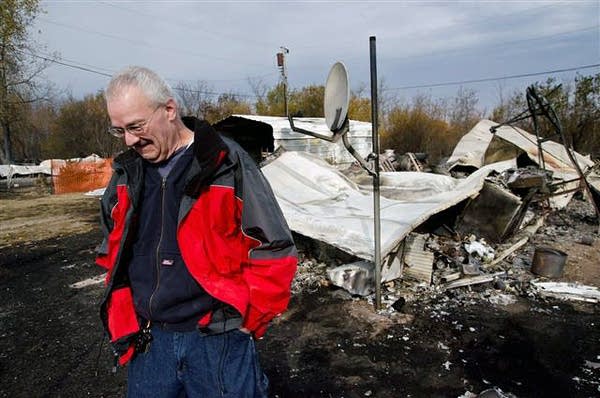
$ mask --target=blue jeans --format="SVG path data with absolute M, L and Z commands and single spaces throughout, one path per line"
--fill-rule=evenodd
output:
M 199 331 L 185 332 L 171 332 L 153 326 L 152 331 L 153 339 L 148 352 L 137 354 L 128 366 L 128 398 L 180 398 L 184 397 L 193 398 L 199 397 L 206 398 L 220 397 L 251 398 L 267 397 L 268 380 L 260 368 L 254 342 L 251 336 L 236 329 L 221 334 L 211 335 L 202 335 Z

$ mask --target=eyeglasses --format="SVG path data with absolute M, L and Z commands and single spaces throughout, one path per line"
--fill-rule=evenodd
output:
M 146 127 L 151 121 L 153 117 L 157 110 L 161 108 L 164 105 L 160 105 L 154 109 L 154 110 L 147 120 L 134 123 L 127 126 L 123 128 L 119 127 L 110 126 L 107 130 L 110 134 L 118 138 L 123 138 L 127 132 L 133 135 L 140 135 L 145 132 Z

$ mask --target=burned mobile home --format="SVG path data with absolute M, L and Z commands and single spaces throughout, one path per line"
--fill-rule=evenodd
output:
M 534 228 L 543 224 L 543 215 L 552 209 L 564 208 L 579 188 L 579 179 L 561 144 L 550 141 L 543 142 L 544 169 L 540 168 L 535 136 L 515 127 L 501 126 L 492 134 L 489 129 L 499 124 L 483 119 L 460 141 L 445 166 L 456 177 L 426 172 L 381 172 L 381 249 L 382 257 L 381 282 L 387 282 L 402 278 L 450 288 L 478 283 L 485 283 L 507 277 L 501 263 L 526 244 Z M 219 123 L 218 128 L 250 150 L 257 161 L 262 160 L 267 152 L 277 154 L 261 169 L 271 184 L 288 222 L 301 244 L 316 257 L 326 258 L 329 264 L 325 272 L 330 283 L 344 287 L 353 294 L 368 295 L 374 291 L 372 187 L 368 185 L 366 173 L 349 172 L 352 158 L 339 143 L 332 143 L 292 132 L 285 117 L 232 116 Z M 370 150 L 370 124 L 351 121 L 352 143 L 365 156 Z M 600 176 L 593 171 L 594 163 L 587 157 L 575 153 L 578 163 L 586 170 L 586 178 L 594 191 L 600 191 Z M 326 130 L 324 120 L 319 118 L 296 118 L 296 124 L 304 124 L 313 129 Z
M 346 150 L 341 142 L 332 143 L 312 137 L 293 131 L 286 117 L 248 115 L 233 115 L 215 124 L 215 128 L 219 131 L 235 140 L 259 162 L 268 154 L 275 150 L 300 151 L 310 153 L 334 165 L 349 165 L 355 160 Z M 349 140 L 355 149 L 362 155 L 366 156 L 371 150 L 371 123 L 350 120 Z M 295 118 L 295 122 L 298 127 L 309 129 L 325 134 L 329 132 L 324 118 L 314 118 Z

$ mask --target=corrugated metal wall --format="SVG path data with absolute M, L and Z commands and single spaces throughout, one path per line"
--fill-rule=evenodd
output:
M 275 139 L 275 148 L 281 146 L 289 151 L 304 151 L 315 155 L 323 159 L 332 164 L 348 164 L 356 161 L 344 146 L 341 140 L 335 143 L 331 143 L 317 138 L 305 137 L 301 138 L 287 138 Z M 372 144 L 371 137 L 348 137 L 351 144 L 364 158 L 371 152 Z

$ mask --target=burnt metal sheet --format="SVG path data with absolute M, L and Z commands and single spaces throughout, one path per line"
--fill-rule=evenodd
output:
M 373 238 L 373 202 L 372 193 L 364 191 L 329 164 L 309 154 L 301 152 L 286 152 L 261 169 L 271 185 L 290 228 L 299 234 L 322 241 L 363 259 L 373 260 L 374 243 Z M 427 190 L 419 198 L 412 189 L 410 200 L 406 201 L 381 198 L 381 252 L 383 258 L 396 249 L 407 234 L 436 214 L 456 205 L 466 199 L 477 195 L 483 184 L 485 177 L 492 171 L 491 167 L 482 169 L 467 178 L 456 181 L 448 191 L 441 191 L 434 194 Z M 409 173 L 406 178 L 417 178 L 426 186 L 428 179 L 441 177 L 426 173 Z
M 520 223 L 523 214 L 526 209 L 520 197 L 490 182 L 485 182 L 483 187 L 478 196 L 470 201 L 457 223 L 456 230 L 463 235 L 474 234 L 478 237 L 482 237 L 491 242 L 497 243 L 501 242 L 513 233 Z
M 519 128 L 510 126 L 502 126 L 497 129 L 495 134 L 490 133 L 490 128 L 499 124 L 490 120 L 482 120 L 467 133 L 463 136 L 455 148 L 451 156 L 446 163 L 450 169 L 460 166 L 466 166 L 479 169 L 486 163 L 486 159 L 493 155 L 487 151 L 493 139 L 497 137 L 525 152 L 530 159 L 537 164 L 538 158 L 537 136 Z M 573 166 L 563 145 L 549 140 L 542 144 L 544 158 L 547 168 L 555 172 L 555 177 L 561 174 L 578 175 Z M 575 152 L 575 157 L 582 168 L 587 169 L 594 165 L 590 158 Z M 514 157 L 510 154 L 503 159 L 494 160 L 504 160 Z
M 432 278 L 433 270 L 434 254 L 425 248 L 426 240 L 426 235 L 412 233 L 406 238 L 405 245 L 404 261 L 405 266 L 403 271 L 404 275 L 412 277 L 416 279 L 430 284 Z

